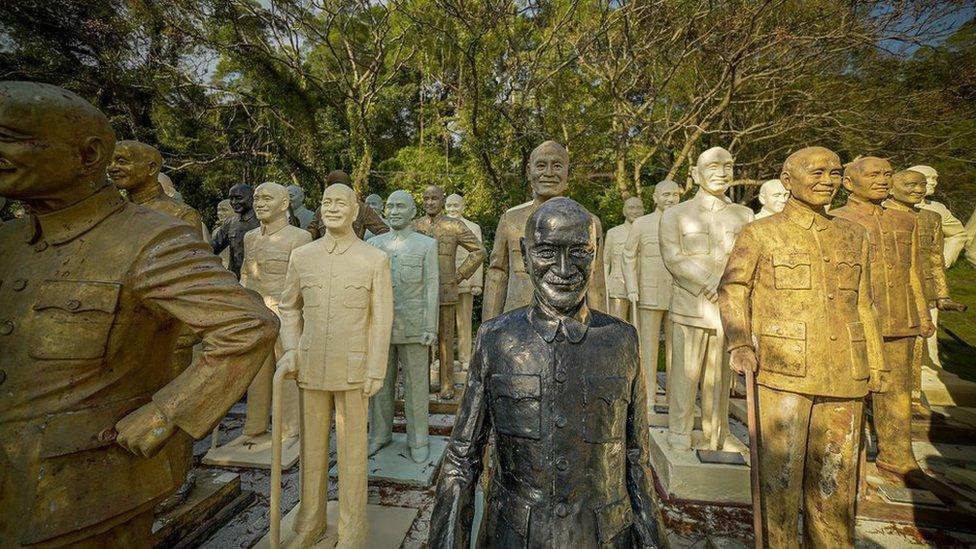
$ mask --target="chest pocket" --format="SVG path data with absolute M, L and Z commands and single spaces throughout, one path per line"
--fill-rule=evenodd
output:
M 584 377 L 584 399 L 585 405 L 584 428 L 583 436 L 586 441 L 592 443 L 607 443 L 620 442 L 624 440 L 628 404 L 630 400 L 630 383 L 627 378 L 614 376 L 615 377 Z
M 898 260 L 901 262 L 906 264 L 911 262 L 912 248 L 912 233 L 905 231 L 896 231 L 895 236 L 896 245 Z
M 809 253 L 774 253 L 772 258 L 775 289 L 811 289 L 811 265 Z
M 539 375 L 513 374 L 492 374 L 490 381 L 490 389 L 493 401 L 494 419 L 496 431 L 506 435 L 539 440 L 541 435 L 541 413 L 540 409 L 541 379 Z
M 861 265 L 859 259 L 859 253 L 852 251 L 837 251 L 835 254 L 837 265 L 837 289 L 857 291 L 858 289 L 861 273 Z
M 309 308 L 320 307 L 322 298 L 324 291 L 324 283 L 321 277 L 315 276 L 303 277 L 301 284 L 301 290 L 304 308 Z
M 286 274 L 290 255 L 290 251 L 267 251 L 264 255 L 264 259 L 261 265 L 262 270 L 269 274 L 278 275 L 282 275 Z
M 406 283 L 417 283 L 421 282 L 423 274 L 422 257 L 414 255 L 405 255 L 400 258 L 398 267 L 400 279 Z
M 104 356 L 109 336 L 115 317 L 121 284 L 109 282 L 57 280 L 47 280 L 42 283 L 34 307 L 34 317 L 30 332 L 29 354 L 32 358 L 57 360 L 76 359 L 96 359 Z
M 656 234 L 654 235 L 641 236 L 641 245 L 640 252 L 642 257 L 661 257 L 660 243 Z
M 709 253 L 710 247 L 709 232 L 698 229 L 682 229 L 681 236 L 681 248 L 683 253 L 687 255 L 704 255 Z

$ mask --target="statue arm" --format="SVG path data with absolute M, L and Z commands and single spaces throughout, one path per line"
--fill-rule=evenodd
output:
M 227 221 L 222 224 L 216 229 L 212 233 L 210 242 L 212 250 L 215 255 L 220 253 L 229 246 L 229 238 L 227 232 L 227 226 L 231 221 Z
M 754 348 L 752 326 L 751 296 L 753 291 L 764 246 L 753 235 L 751 227 L 747 226 L 738 237 L 733 247 L 718 289 L 718 302 L 722 321 L 726 334 L 726 346 L 728 351 L 743 347 Z
M 467 549 L 470 545 L 470 533 L 474 515 L 474 495 L 483 467 L 482 459 L 491 428 L 491 420 L 487 410 L 488 396 L 485 385 L 488 350 L 483 348 L 483 328 L 478 334 L 474 347 L 467 384 L 459 406 L 453 431 L 445 453 L 430 523 L 429 547 Z
M 606 310 L 607 304 L 606 279 L 602 270 L 594 267 L 591 280 L 587 293 L 587 303 L 590 308 L 601 311 Z M 605 243 L 603 240 L 602 224 L 597 216 L 593 215 L 593 219 L 596 225 L 597 245 L 595 261 L 595 265 L 600 265 L 603 263 Z
M 438 334 L 439 298 L 439 274 L 438 247 L 437 241 L 432 239 L 427 248 L 424 255 L 425 306 L 427 310 L 425 316 L 424 332 L 434 334 Z
M 295 259 L 295 254 L 293 250 L 287 269 L 285 278 L 280 295 L 278 310 L 278 315 L 280 319 L 280 341 L 284 352 L 298 349 L 303 330 L 303 300 L 301 290 L 301 281 Z
M 862 268 L 858 291 L 858 299 L 857 306 L 859 319 L 864 329 L 868 356 L 868 363 L 871 380 L 881 380 L 881 372 L 888 371 L 888 367 L 885 363 L 881 328 L 877 311 L 874 305 L 874 298 L 871 283 L 871 264 L 872 258 L 868 240 L 866 234 L 862 240 L 861 261 Z
M 500 315 L 503 311 L 506 298 L 509 274 L 508 233 L 507 220 L 503 214 L 495 234 L 494 242 L 490 257 L 486 283 L 484 291 L 482 310 L 483 321 Z
M 626 289 L 628 295 L 632 295 L 639 294 L 639 269 L 641 238 L 644 224 L 635 222 L 625 242 L 623 255 L 624 271 L 623 271 Z
M 196 228 L 181 224 L 162 233 L 137 260 L 132 276 L 133 292 L 151 312 L 180 321 L 203 340 L 202 352 L 199 358 L 177 377 L 154 394 L 153 401 L 167 419 L 196 439 L 204 437 L 244 392 L 277 338 L 278 320 L 256 293 L 243 289 L 201 240 Z
M 933 272 L 933 276 L 936 292 L 936 297 L 941 299 L 950 297 L 943 256 L 944 244 L 944 240 L 941 217 L 937 217 L 933 216 L 936 222 L 934 233 L 935 239 L 934 244 L 929 251 L 929 256 L 926 258 Z
M 479 264 L 478 268 L 470 280 L 472 288 L 477 287 L 480 291 L 484 286 L 484 261 L 482 260 Z M 481 228 L 476 224 L 474 224 L 474 232 L 479 242 L 484 246 L 483 234 Z
M 459 232 L 458 239 L 458 244 L 470 253 L 460 267 L 457 268 L 457 275 L 459 280 L 464 280 L 470 278 L 484 262 L 486 254 L 484 246 L 475 234 L 462 222 L 458 221 L 456 224 Z
M 628 408 L 626 435 L 627 439 L 626 484 L 634 516 L 635 547 L 656 547 L 658 542 L 655 506 L 652 499 L 653 488 L 649 466 L 648 408 L 645 375 L 639 360 L 639 353 L 633 353 L 632 370 L 636 373 L 631 386 L 630 402 Z M 626 326 L 632 340 L 631 347 L 636 351 L 638 347 L 638 340 L 636 332 L 632 326 Z
M 389 256 L 383 251 L 381 260 L 373 269 L 368 341 L 367 366 L 366 377 L 383 381 L 386 375 L 389 348 L 392 332 L 394 309 L 391 268 Z
M 927 300 L 925 296 L 921 281 L 923 277 L 922 272 L 924 258 L 922 257 L 919 233 L 919 226 L 917 218 L 912 233 L 911 267 L 910 270 L 910 284 L 918 312 L 920 324 L 924 329 L 927 326 L 931 327 L 932 322 Z
M 943 249 L 944 257 L 944 264 L 945 268 L 952 266 L 968 239 L 965 227 L 961 221 L 952 214 L 952 213 L 944 204 L 940 204 L 939 212 L 941 216 L 944 239 L 944 245 Z
M 680 231 L 678 221 L 668 214 L 674 209 L 665 212 L 662 218 L 659 231 L 659 236 L 662 259 L 666 267 L 673 277 L 675 283 L 694 295 L 701 295 L 706 288 L 716 287 L 722 273 L 713 273 L 691 256 L 681 253 Z

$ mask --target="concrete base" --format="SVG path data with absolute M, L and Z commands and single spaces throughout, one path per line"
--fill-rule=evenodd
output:
M 749 466 L 711 463 L 707 464 L 701 463 L 694 450 L 680 451 L 671 449 L 667 441 L 667 429 L 650 428 L 650 462 L 661 488 L 668 499 L 674 498 L 690 501 L 741 504 L 751 503 L 750 472 Z M 750 457 L 747 446 L 733 436 L 729 436 L 725 443 L 725 450 L 739 452 L 748 465 Z M 693 448 L 703 448 L 702 432 L 693 430 L 692 438 Z
M 649 412 L 649 425 L 652 427 L 660 427 L 667 428 L 669 423 L 667 410 L 667 401 L 661 403 L 654 403 Z M 700 407 L 696 404 L 694 412 L 694 418 L 693 429 L 701 429 L 701 412 Z
M 965 380 L 956 375 L 941 369 L 934 369 L 923 366 L 921 373 L 921 390 L 929 404 L 933 406 L 957 406 L 976 407 L 976 383 Z
M 197 470 L 195 484 L 184 502 L 163 515 L 156 517 L 152 529 L 153 545 L 157 547 L 175 547 L 192 546 L 196 544 L 227 521 L 242 508 L 250 504 L 254 498 L 254 492 L 241 492 L 241 476 L 231 472 Z
M 418 513 L 418 509 L 399 507 L 391 507 L 369 504 L 367 508 L 367 517 L 368 531 L 366 543 L 366 549 L 381 549 L 401 547 L 408 531 Z M 337 534 L 336 527 L 338 520 L 338 501 L 330 500 L 327 509 L 327 521 L 329 528 L 323 539 L 314 545 L 315 549 L 331 549 L 334 545 Z M 281 546 L 286 549 L 293 536 L 293 525 L 298 513 L 297 505 L 282 518 L 281 527 Z M 262 537 L 254 547 L 258 549 L 270 549 L 270 533 Z
M 271 434 L 267 433 L 257 437 L 247 437 L 241 436 L 228 443 L 208 451 L 201 462 L 206 465 L 254 468 L 270 470 L 272 466 Z M 299 441 L 297 437 L 284 441 L 282 449 L 282 470 L 288 470 L 299 461 L 300 447 Z
M 368 468 L 369 480 L 388 482 L 408 486 L 425 488 L 433 485 L 447 446 L 448 438 L 437 436 L 430 436 L 428 440 L 430 453 L 428 459 L 425 463 L 416 463 L 411 459 L 405 433 L 393 433 L 393 441 L 368 459 Z M 330 475 L 334 478 L 338 477 L 338 464 L 330 469 Z

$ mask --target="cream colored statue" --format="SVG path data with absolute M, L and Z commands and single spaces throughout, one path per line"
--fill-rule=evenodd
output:
M 612 315 L 630 322 L 630 304 L 628 300 L 624 272 L 624 247 L 636 219 L 644 214 L 644 208 L 643 203 L 639 197 L 631 197 L 626 200 L 623 207 L 624 223 L 608 230 L 604 241 L 605 251 L 603 259 L 603 269 L 607 287 L 608 303 L 608 311 Z M 648 384 L 653 387 L 653 383 Z
M 339 477 L 338 547 L 363 548 L 366 536 L 367 460 L 367 425 L 368 399 L 382 388 L 385 379 L 393 319 L 393 294 L 389 259 L 386 253 L 361 241 L 351 227 L 360 207 L 355 193 L 350 187 L 337 183 L 325 188 L 320 212 L 326 229 L 326 236 L 292 251 L 279 306 L 281 325 L 280 340 L 284 353 L 277 364 L 289 375 L 297 376 L 300 393 L 301 436 L 301 501 L 294 527 L 293 547 L 310 547 L 326 533 L 330 426 L 335 412 Z
M 760 189 L 759 196 L 759 200 L 762 206 L 759 212 L 755 215 L 755 219 L 760 219 L 781 212 L 784 208 L 790 196 L 790 191 L 787 190 L 779 179 L 773 179 L 764 182 Z
M 305 195 L 304 189 L 298 185 L 289 185 L 287 189 L 289 197 L 292 215 L 294 215 L 298 222 L 298 225 L 303 229 L 307 229 L 309 225 L 314 217 L 314 213 L 306 207 L 304 203 Z
M 672 347 L 674 351 L 668 389 L 669 419 L 669 445 L 679 450 L 691 449 L 693 418 L 697 389 L 701 381 L 701 403 L 704 446 L 709 449 L 722 449 L 728 432 L 728 405 L 731 377 L 725 345 L 725 335 L 717 303 L 717 288 L 737 234 L 755 217 L 750 209 L 728 201 L 724 194 L 733 181 L 733 157 L 726 149 L 715 147 L 702 152 L 691 172 L 692 178 L 700 188 L 694 198 L 668 209 L 661 217 L 660 240 L 664 263 L 674 279 L 670 315 L 674 323 Z
M 947 268 L 952 266 L 965 246 L 968 239 L 964 225 L 943 203 L 926 198 L 915 207 L 934 211 L 942 217 L 942 227 L 944 238 L 944 261 Z M 930 197 L 935 193 L 938 183 L 938 173 L 933 167 L 922 165 L 917 165 L 909 168 L 909 170 L 921 173 L 926 177 L 926 197 Z
M 647 381 L 648 403 L 653 404 L 656 390 L 656 377 L 661 328 L 663 324 L 665 333 L 666 380 L 670 378 L 672 359 L 672 323 L 668 315 L 672 290 L 672 278 L 663 261 L 659 237 L 660 222 L 663 212 L 680 201 L 681 194 L 679 186 L 674 181 L 666 180 L 656 184 L 653 196 L 655 207 L 654 211 L 635 220 L 624 248 L 624 274 L 628 299 L 637 312 L 642 366 Z
M 459 301 L 456 310 L 456 318 L 458 358 L 462 365 L 462 369 L 467 369 L 471 357 L 472 337 L 473 298 L 482 294 L 484 282 L 484 266 L 480 265 L 471 277 L 458 283 Z M 483 243 L 482 229 L 479 225 L 463 216 L 465 205 L 464 198 L 457 194 L 452 194 L 446 199 L 445 208 L 447 215 L 460 220 L 474 233 L 478 240 Z M 469 255 L 468 250 L 458 247 L 457 267 L 461 266 Z

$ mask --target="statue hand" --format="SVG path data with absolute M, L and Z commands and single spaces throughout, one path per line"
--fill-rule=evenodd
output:
M 922 337 L 926 338 L 930 337 L 936 333 L 935 325 L 929 320 L 923 318 L 920 328 Z
M 276 367 L 277 368 L 285 371 L 284 377 L 293 379 L 297 377 L 298 371 L 298 364 L 296 352 L 293 350 L 287 350 L 277 362 Z
M 366 378 L 363 387 L 363 392 L 367 397 L 371 397 L 375 395 L 382 388 L 384 384 L 384 380 L 371 378 Z
M 944 311 L 950 311 L 965 312 L 968 308 L 967 304 L 960 303 L 955 301 L 950 298 L 939 298 L 937 301 L 937 309 Z
M 703 289 L 703 293 L 708 300 L 712 302 L 716 302 L 718 298 L 718 290 L 717 285 L 713 287 L 713 286 L 709 285 Z
M 880 372 L 874 372 L 870 377 L 868 383 L 868 391 L 875 393 L 881 393 L 889 391 L 889 384 L 886 378 L 882 376 Z
M 176 425 L 169 421 L 155 403 L 150 402 L 135 410 L 124 417 L 115 425 L 117 443 L 130 452 L 138 456 L 151 457 L 157 453 L 177 429 Z
M 741 374 L 748 372 L 756 372 L 758 368 L 758 363 L 754 348 L 747 346 L 735 348 L 731 353 L 730 358 L 730 366 L 734 372 Z
M 630 292 L 632 293 L 628 293 L 628 300 L 632 303 L 637 303 L 639 300 L 639 294 L 636 292 Z
M 481 287 L 477 286 L 472 286 L 471 288 L 471 292 L 472 296 L 477 296 L 481 295 L 483 291 Z
M 420 338 L 422 345 L 427 346 L 433 346 L 437 341 L 437 337 L 436 333 L 428 332 L 423 332 Z

